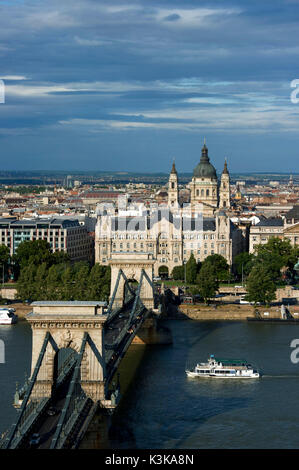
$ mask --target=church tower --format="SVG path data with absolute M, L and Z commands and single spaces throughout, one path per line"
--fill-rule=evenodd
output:
M 208 217 L 212 217 L 218 205 L 218 180 L 215 167 L 210 163 L 210 159 L 208 155 L 208 149 L 204 140 L 204 143 L 199 164 L 194 168 L 192 181 L 189 183 L 192 211 L 199 204 L 202 206 L 203 216 Z
M 219 196 L 219 208 L 222 209 L 228 209 L 231 207 L 230 200 L 230 179 L 229 172 L 227 166 L 227 162 L 225 158 L 225 160 L 224 169 L 222 173 L 221 178 Z
M 177 172 L 174 161 L 173 163 L 169 179 L 168 188 L 168 204 L 169 208 L 174 207 L 172 208 L 177 208 L 179 204 L 179 199 L 178 180 L 178 176 Z

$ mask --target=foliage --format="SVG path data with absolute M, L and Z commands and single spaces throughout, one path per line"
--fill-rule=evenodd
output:
M 246 278 L 249 275 L 254 263 L 254 255 L 247 252 L 242 252 L 236 256 L 234 260 L 234 264 L 236 272 L 240 278 L 242 276 L 242 272 L 243 270 L 243 274 Z
M 274 282 L 272 272 L 267 265 L 258 264 L 253 267 L 247 280 L 246 288 L 248 293 L 247 297 L 249 301 L 256 303 L 254 304 L 260 303 L 269 305 L 275 299 L 276 287 L 275 280 Z
M 172 276 L 174 280 L 184 280 L 184 266 L 177 266 L 173 268 L 172 272 Z
M 207 257 L 204 261 L 201 270 L 205 265 L 210 265 L 210 269 L 209 271 L 214 273 L 214 277 L 219 281 L 228 280 L 230 276 L 229 267 L 229 266 L 226 260 L 223 256 L 216 254 Z
M 186 264 L 186 279 L 187 283 L 192 284 L 194 284 L 195 283 L 198 270 L 197 264 L 193 253 L 191 253 L 190 257 Z
M 84 262 L 79 262 L 72 265 L 64 263 L 58 264 L 54 264 L 48 267 L 46 262 L 38 266 L 32 263 L 23 267 L 17 284 L 18 296 L 23 301 L 27 299 L 34 300 L 89 300 L 108 300 L 110 291 L 110 277 L 111 279 L 110 267 L 104 266 L 97 264 L 90 268 L 89 264 Z
M 200 296 L 201 295 L 205 302 L 209 302 L 210 299 L 215 296 L 219 288 L 219 282 L 217 279 L 216 272 L 215 268 L 212 263 L 208 262 L 206 263 L 204 262 L 198 275 L 197 276 L 197 283 L 199 287 Z
M 0 245 L 0 265 L 7 264 L 9 260 L 10 251 L 8 247 L 4 245 Z
M 17 248 L 15 258 L 21 269 L 26 266 L 33 264 L 37 266 L 45 262 L 47 265 L 51 265 L 51 261 L 52 255 L 49 243 L 45 240 L 37 240 L 29 241 L 29 240 L 21 243 Z
M 284 266 L 292 270 L 298 259 L 299 253 L 299 247 L 292 247 L 290 240 L 286 239 L 281 239 L 277 237 L 271 237 L 266 244 L 260 244 L 255 247 L 256 257 L 254 261 L 254 265 L 261 265 L 267 268 L 267 270 L 271 275 L 273 280 L 277 282 L 281 281 L 281 270 Z

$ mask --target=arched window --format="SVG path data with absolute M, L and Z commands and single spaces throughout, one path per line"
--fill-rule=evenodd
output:
M 204 196 L 204 190 L 202 188 L 201 192 L 201 196 Z
M 208 198 L 210 194 L 209 189 L 207 189 L 206 194 L 206 195 Z

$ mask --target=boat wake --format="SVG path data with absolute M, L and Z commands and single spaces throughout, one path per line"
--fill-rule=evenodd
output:
M 264 378 L 294 378 L 299 379 L 299 375 L 291 374 L 278 375 L 274 375 L 262 374 L 261 377 Z

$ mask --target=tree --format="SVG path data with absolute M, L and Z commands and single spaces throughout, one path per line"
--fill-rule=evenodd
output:
M 199 289 L 200 294 L 206 303 L 213 297 L 215 297 L 216 293 L 219 288 L 219 283 L 215 274 L 215 270 L 212 263 L 206 263 L 204 262 L 198 275 L 197 276 L 197 282 Z
M 46 296 L 47 300 L 60 300 L 60 291 L 59 293 L 61 282 L 61 277 L 60 272 L 59 265 L 52 265 L 48 270 L 48 274 L 46 280 Z
M 91 300 L 108 300 L 110 292 L 110 267 L 102 266 L 97 263 L 93 267 L 90 272 L 87 283 L 86 299 Z
M 184 266 L 177 266 L 173 268 L 172 272 L 172 276 L 174 280 L 184 280 Z
M 230 275 L 229 270 L 229 266 L 225 258 L 222 256 L 218 254 L 214 254 L 207 257 L 204 261 L 202 266 L 207 265 L 209 264 L 214 273 L 215 278 L 218 280 L 228 280 Z
M 48 272 L 47 264 L 46 263 L 42 263 L 42 264 L 38 266 L 36 272 L 34 282 L 34 300 L 42 300 L 46 298 L 47 298 L 46 289 L 46 280 Z
M 1 265 L 5 264 L 4 265 L 8 263 L 9 259 L 10 252 L 9 248 L 5 245 L 0 245 L 0 263 Z
M 87 287 L 89 272 L 90 268 L 88 263 L 83 261 L 80 261 L 74 265 L 74 276 L 73 280 L 74 284 L 74 300 L 87 300 L 86 297 Z
M 292 247 L 290 240 L 286 239 L 281 239 L 277 237 L 271 237 L 266 244 L 261 244 L 256 246 L 255 249 L 256 256 L 254 265 L 262 265 L 267 267 L 267 269 L 271 274 L 272 278 L 278 283 L 281 279 L 281 268 L 286 267 L 293 269 L 297 261 L 299 253 L 298 247 Z
M 18 281 L 17 288 L 17 292 L 18 298 L 24 301 L 28 299 L 31 300 L 35 300 L 35 277 L 37 268 L 34 264 L 30 264 L 23 268 Z
M 197 264 L 193 253 L 191 253 L 190 257 L 187 263 L 186 264 L 186 279 L 187 283 L 192 284 L 193 284 L 196 282 L 197 270 Z
M 21 268 L 21 269 L 25 266 L 32 264 L 39 265 L 45 262 L 49 266 L 51 263 L 51 258 L 52 252 L 51 254 L 50 244 L 45 240 L 34 240 L 32 241 L 25 241 L 21 243 L 17 248 L 15 257 L 17 261 Z
M 237 255 L 234 260 L 234 265 L 237 275 L 241 278 L 242 274 L 247 277 L 249 275 L 254 263 L 254 255 L 247 252 L 244 252 Z
M 260 264 L 256 264 L 253 268 L 248 277 L 246 285 L 247 290 L 248 294 L 247 297 L 249 301 L 254 302 L 254 304 L 260 303 L 269 305 L 274 299 L 275 301 L 276 286 L 272 273 L 268 266 Z

